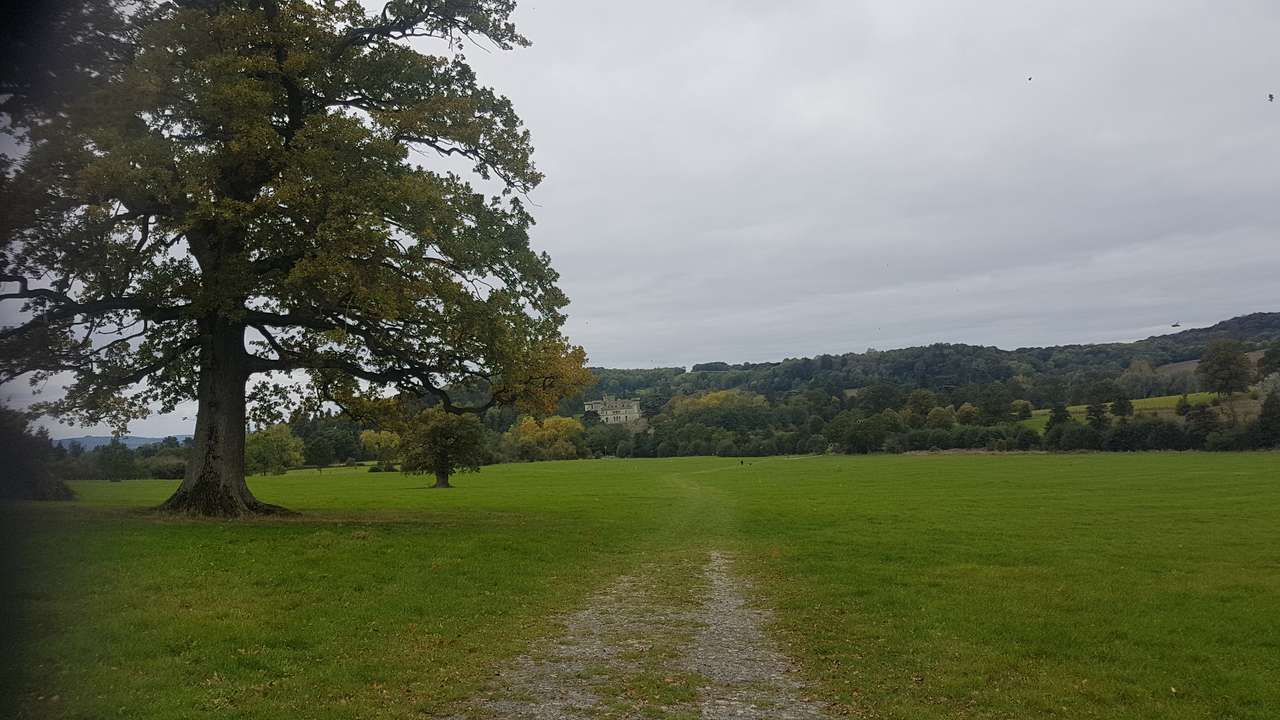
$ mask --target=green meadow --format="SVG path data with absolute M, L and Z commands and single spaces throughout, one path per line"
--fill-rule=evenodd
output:
M 1132 399 L 1135 415 L 1177 419 L 1176 410 L 1180 395 Z M 1237 394 L 1224 399 L 1223 404 L 1229 412 L 1234 410 L 1242 418 L 1256 417 L 1261 405 L 1260 401 L 1245 394 Z M 1046 409 L 1034 410 L 1031 418 L 1022 421 L 1022 424 L 1043 433 L 1048 423 L 1050 410 Z M 1212 392 L 1200 392 L 1187 395 L 1190 404 L 1208 404 L 1217 396 Z M 1085 421 L 1088 405 L 1077 405 L 1066 408 L 1074 419 L 1081 422 Z
M 1275 718 L 1280 705 L 1280 453 L 976 454 L 738 459 L 597 460 L 496 466 L 456 478 L 455 490 L 427 490 L 425 479 L 357 468 L 250 478 L 258 497 L 299 511 L 299 516 L 231 522 L 172 519 L 145 513 L 173 489 L 171 481 L 81 482 L 78 502 L 0 507 L 9 534 L 4 605 L 11 629 L 0 688 L 15 718 L 421 718 L 444 713 L 480 688 L 502 662 L 554 630 L 554 615 L 571 610 L 610 579 L 639 565 L 727 551 L 763 606 L 773 609 L 772 631 L 820 695 L 840 713 L 876 718 Z

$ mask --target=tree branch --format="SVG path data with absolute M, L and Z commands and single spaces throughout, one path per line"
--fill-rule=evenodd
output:
M 107 378 L 107 382 L 123 387 L 138 383 L 150 375 L 160 371 L 176 360 L 183 354 L 199 346 L 201 341 L 198 335 L 170 348 L 159 358 L 153 362 L 139 368 L 130 374 L 119 378 Z
M 84 303 L 78 302 L 65 293 L 43 288 L 28 288 L 28 278 L 6 274 L 0 276 L 0 282 L 13 282 L 19 285 L 19 292 L 0 295 L 0 300 L 23 299 L 44 299 L 54 302 L 57 306 L 37 315 L 23 324 L 0 330 L 0 340 L 20 336 L 34 329 L 79 316 L 96 316 L 115 311 L 136 311 L 144 319 L 155 322 L 179 321 L 190 305 L 170 306 L 156 305 L 153 299 L 135 296 L 125 296 L 110 298 Z

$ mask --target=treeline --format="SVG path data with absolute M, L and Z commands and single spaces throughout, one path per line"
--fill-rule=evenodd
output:
M 716 455 L 732 457 L 834 452 L 852 454 L 964 449 L 999 451 L 1054 450 L 1136 451 L 1141 450 L 1240 450 L 1274 448 L 1280 445 L 1280 392 L 1268 394 L 1257 417 L 1235 421 L 1221 407 L 1208 403 L 1192 405 L 1177 419 L 1135 415 L 1127 403 L 1093 404 L 1085 422 L 1074 420 L 1063 405 L 1055 406 L 1044 434 L 1015 419 L 1030 414 L 1028 403 L 1015 401 L 996 418 L 973 405 L 932 406 L 925 413 L 917 403 L 927 403 L 929 391 L 914 391 L 902 407 L 882 409 L 856 406 L 838 410 L 816 398 L 793 397 L 780 404 L 770 404 L 763 396 L 732 389 L 679 400 L 651 420 L 651 428 L 620 439 L 615 451 L 609 452 L 611 439 L 600 433 L 603 442 L 588 444 L 594 454 L 627 457 L 655 457 Z
M 717 390 L 740 389 L 767 396 L 772 402 L 789 393 L 811 390 L 833 396 L 876 385 L 891 385 L 907 390 L 921 388 L 948 394 L 976 394 L 983 386 L 1017 384 L 1013 394 L 1043 408 L 1058 402 L 1071 405 L 1088 403 L 1097 382 L 1115 382 L 1129 399 L 1193 393 L 1205 389 L 1193 371 L 1156 371 L 1161 366 L 1200 358 L 1212 342 L 1227 339 L 1239 340 L 1247 350 L 1262 349 L 1280 339 L 1280 313 L 1257 313 L 1225 321 L 1208 328 L 1194 329 L 1131 343 L 1075 345 L 1010 350 L 961 344 L 939 344 L 923 347 L 790 359 L 774 363 L 732 365 L 725 362 L 700 363 L 687 373 L 682 367 L 638 370 L 592 368 L 598 382 L 583 396 L 567 400 L 559 409 L 562 416 L 580 413 L 582 399 L 595 399 L 604 394 L 639 398 L 651 415 L 673 397 Z
M 1078 422 L 1056 411 L 1043 437 L 1043 447 L 1052 450 L 1094 450 L 1107 451 L 1180 450 L 1239 451 L 1280 447 L 1280 393 L 1272 391 L 1263 402 L 1259 416 L 1243 422 L 1225 415 L 1211 404 L 1185 405 L 1179 407 L 1180 421 L 1156 417 L 1122 418 L 1113 423 L 1104 415 L 1091 413 L 1086 423 Z
M 190 444 L 190 440 L 180 441 L 174 437 L 167 437 L 159 442 L 131 448 L 117 440 L 87 450 L 75 441 L 65 446 L 50 441 L 45 437 L 46 446 L 41 453 L 48 470 L 54 477 L 65 480 L 119 480 L 139 478 L 181 479 L 185 473 Z
M 183 479 L 192 451 L 191 441 L 168 437 L 158 442 L 130 448 L 117 439 L 88 450 L 75 441 L 65 445 L 52 441 L 45 430 L 31 426 L 28 418 L 18 411 L 0 407 L 0 440 L 7 448 L 21 447 L 27 474 L 55 482 L 71 480 Z M 350 465 L 377 459 L 378 455 L 361 437 L 367 428 L 340 414 L 329 412 L 310 415 L 298 414 L 286 424 L 250 431 L 246 439 L 246 468 L 249 473 L 278 472 L 300 467 L 327 467 L 335 464 Z
M 1255 369 L 1245 352 L 1247 345 L 1229 339 L 1210 342 L 1194 371 L 1195 385 L 1219 393 L 1213 402 L 1194 405 L 1184 398 L 1175 417 L 1135 416 L 1131 397 L 1150 397 L 1154 373 L 1145 361 L 1136 362 L 1115 377 L 1096 377 L 1069 395 L 1088 407 L 1085 422 L 1075 421 L 1062 401 L 1045 404 L 1023 378 L 942 389 L 912 388 L 893 382 L 878 382 L 851 392 L 832 394 L 813 388 L 771 396 L 739 388 L 711 390 L 677 395 L 658 404 L 656 392 L 642 393 L 646 427 L 621 439 L 599 431 L 600 441 L 586 444 L 592 453 L 636 457 L 699 455 L 748 456 L 827 452 L 859 453 L 959 449 L 1012 450 L 1235 450 L 1276 447 L 1280 408 L 1280 345 L 1271 346 Z M 1247 394 L 1263 401 L 1257 418 L 1242 418 L 1219 399 Z M 1036 408 L 1052 408 L 1044 434 L 1026 424 Z M 652 377 L 672 379 L 680 375 L 652 370 Z
M 735 373 L 777 373 L 788 366 L 727 366 L 690 374 L 673 368 L 644 371 L 598 371 L 599 384 L 592 392 L 640 396 L 643 420 L 633 426 L 607 425 L 594 416 L 567 413 L 540 419 L 518 416 L 511 408 L 492 410 L 482 418 L 451 419 L 434 410 L 419 415 L 421 426 L 405 426 L 405 437 L 334 412 L 294 415 L 288 423 L 253 429 L 246 438 L 246 470 L 251 473 L 281 473 L 297 467 L 323 468 L 372 461 L 371 471 L 402 469 L 414 472 L 466 470 L 493 463 L 602 457 L 757 456 L 836 452 L 859 453 L 963 449 L 1044 451 L 1237 450 L 1272 448 L 1280 446 L 1280 342 L 1270 346 L 1255 365 L 1245 353 L 1250 346 L 1236 340 L 1209 342 L 1188 382 L 1218 394 L 1212 403 L 1191 404 L 1185 393 L 1173 417 L 1136 416 L 1132 400 L 1170 390 L 1170 380 L 1144 360 L 1135 360 L 1114 376 L 1091 374 L 1063 378 L 1018 376 L 936 389 L 883 380 L 848 391 L 806 387 L 768 394 L 741 387 L 723 388 L 681 385 L 688 377 L 730 377 Z M 66 480 L 180 479 L 184 477 L 192 447 L 174 438 L 132 449 L 117 441 L 91 449 L 55 444 L 22 413 L 0 407 L 0 460 L 8 470 L 0 495 L 54 499 L 71 497 Z M 1239 417 L 1229 399 L 1246 395 L 1261 401 L 1257 416 Z M 1027 424 L 1037 408 L 1050 410 L 1043 434 Z M 1073 418 L 1063 397 L 1087 406 L 1084 421 Z M 451 443 L 453 459 L 440 448 Z

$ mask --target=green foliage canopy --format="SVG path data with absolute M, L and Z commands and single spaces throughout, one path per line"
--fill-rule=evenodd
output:
M 560 336 L 565 300 L 547 256 L 530 248 L 524 195 L 540 184 L 529 134 L 507 99 L 479 82 L 462 50 L 475 40 L 506 50 L 528 44 L 511 23 L 514 0 L 393 0 L 372 13 L 357 1 L 288 0 L 184 2 L 85 0 L 86 12 L 60 20 L 71 63 L 56 48 L 24 67 L 47 82 L 6 87 L 4 128 L 26 151 L 1 182 L 0 299 L 20 303 L 24 321 L 0 331 L 0 383 L 28 373 L 38 383 L 64 371 L 73 377 L 66 395 L 40 408 L 84 424 L 112 423 L 119 428 L 153 410 L 199 399 L 192 470 L 170 509 L 229 515 L 262 509 L 243 486 L 245 398 L 258 399 L 259 421 L 276 420 L 293 386 L 281 374 L 304 373 L 318 399 L 393 392 L 426 397 L 450 411 L 477 411 L 532 395 L 556 397 L 566 373 L 585 359 Z
M 1253 378 L 1253 370 L 1242 343 L 1234 340 L 1218 340 L 1209 345 L 1196 368 L 1197 374 L 1202 378 L 1207 390 L 1223 395 L 1247 390 Z
M 420 413 L 402 435 L 400 447 L 403 471 L 410 474 L 431 473 L 437 477 L 436 487 L 449 487 L 449 476 L 456 472 L 477 471 L 483 461 L 483 425 L 474 415 L 450 413 L 440 408 L 431 408 Z
M 246 439 L 246 464 L 249 472 L 257 472 L 279 474 L 292 467 L 302 466 L 304 459 L 304 442 L 294 435 L 287 424 L 276 424 L 248 435 Z

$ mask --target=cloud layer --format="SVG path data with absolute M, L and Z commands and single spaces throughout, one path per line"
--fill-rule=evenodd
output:
M 511 98 L 532 131 L 546 182 L 534 193 L 535 245 L 550 252 L 572 302 L 568 334 L 587 348 L 593 364 L 622 367 L 746 361 L 950 341 L 1017 346 L 1130 339 L 1259 310 L 1277 310 L 1276 278 L 1280 276 L 1280 105 L 1265 98 L 1280 88 L 1280 5 L 1270 1 L 1136 0 L 1124 3 L 991 0 L 983 3 L 823 0 L 790 3 L 756 0 L 622 2 L 525 0 L 515 17 L 534 47 L 514 52 L 467 51 L 483 80 Z M 188 431 L 180 415 L 136 424 L 139 434 Z
M 468 53 L 486 80 L 511 97 L 533 131 L 547 181 L 534 195 L 539 222 L 534 241 L 551 252 L 572 301 L 569 331 L 599 365 L 620 366 L 677 365 L 710 360 L 757 360 L 947 340 L 1012 346 L 1143 337 L 1174 322 L 1210 322 L 1245 312 L 1277 309 L 1273 278 L 1279 277 L 1280 104 L 1267 102 L 1266 93 L 1280 91 L 1280 6 L 1266 2 L 1055 3 L 809 2 L 797 4 L 726 1 L 694 3 L 526 2 L 516 18 L 535 46 L 515 53 Z

